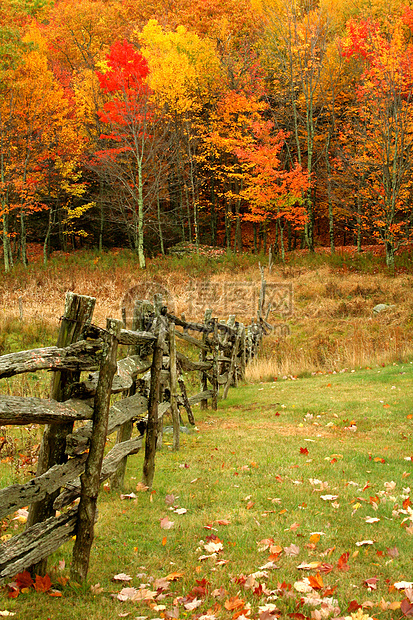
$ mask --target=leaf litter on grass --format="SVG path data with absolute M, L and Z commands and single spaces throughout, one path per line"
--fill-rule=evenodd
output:
M 328 427 L 328 440 L 318 436 L 321 427 L 312 425 L 306 429 L 306 438 L 311 440 L 311 463 L 301 453 L 303 435 L 292 431 L 302 423 L 303 413 L 289 405 L 298 398 L 293 390 L 283 393 L 284 413 L 278 424 L 288 426 L 288 438 L 274 426 L 265 426 L 266 409 L 264 389 L 262 410 L 255 410 L 251 415 L 228 413 L 225 404 L 220 404 L 220 413 L 227 422 L 210 427 L 202 422 L 209 412 L 196 412 L 200 433 L 186 440 L 178 457 L 185 467 L 176 467 L 178 455 L 159 454 L 155 481 L 156 494 L 140 493 L 136 504 L 129 503 L 125 523 L 133 514 L 152 525 L 122 536 L 121 540 L 132 536 L 130 555 L 120 559 L 106 579 L 98 572 L 96 581 L 106 584 L 96 589 L 91 596 L 108 598 L 113 593 L 118 614 L 144 615 L 150 618 L 185 618 L 210 620 L 290 618 L 320 620 L 339 617 L 362 620 L 372 617 L 397 620 L 412 616 L 412 596 L 413 514 L 408 483 L 411 453 L 392 419 L 383 427 L 378 423 L 368 437 Z M 316 379 L 310 379 L 306 400 L 316 399 Z M 114 591 L 113 575 L 131 579 Z M 333 409 L 321 418 L 325 425 L 335 418 Z M 147 566 L 145 578 L 141 579 L 137 565 L 143 562 Z M 248 402 L 248 387 L 243 387 L 243 398 Z M 170 509 L 173 513 L 174 522 L 164 515 Z M 148 541 L 145 548 L 138 538 L 143 536 Z M 116 525 L 116 530 L 125 527 L 121 519 Z M 373 459 L 384 454 L 385 463 Z M 161 529 L 169 530 L 162 540 Z M 164 569 L 169 564 L 173 573 Z

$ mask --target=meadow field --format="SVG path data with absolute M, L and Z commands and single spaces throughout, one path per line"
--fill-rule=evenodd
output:
M 19 587 L 5 586 L 0 593 L 0 615 L 25 620 L 105 620 L 109 618 L 201 618 L 205 620 L 292 618 L 296 620 L 338 618 L 395 620 L 413 615 L 413 512 L 411 507 L 413 371 L 412 320 L 413 313 L 412 268 L 409 255 L 402 257 L 394 275 L 384 270 L 381 257 L 342 254 L 334 257 L 297 255 L 265 272 L 267 283 L 293 283 L 294 311 L 290 318 L 269 316 L 270 323 L 287 322 L 292 335 L 284 337 L 275 332 L 265 338 L 259 357 L 250 365 L 245 383 L 230 391 L 228 400 L 219 402 L 218 411 L 195 409 L 196 427 L 182 434 L 180 452 L 172 452 L 168 434 L 157 457 L 154 487 L 150 494 L 141 488 L 142 453 L 129 458 L 124 492 L 120 497 L 106 485 L 99 498 L 99 515 L 88 580 L 82 587 L 68 580 L 72 543 L 66 545 L 51 557 L 48 574 L 51 582 Z M 188 290 L 195 280 L 260 282 L 258 260 L 264 265 L 265 257 L 227 255 L 153 259 L 143 276 L 134 257 L 125 251 L 100 255 L 55 256 L 46 268 L 39 264 L 0 278 L 0 353 L 54 344 L 67 289 L 97 297 L 94 322 L 103 325 L 107 316 L 119 317 L 122 301 L 129 290 L 158 283 L 173 294 L 175 314 L 188 313 Z M 4 426 L 0 473 L 2 486 L 28 478 L 34 469 L 41 429 L 12 431 Z M 47 396 L 49 382 L 44 372 L 0 382 L 2 393 Z M 12 516 L 1 523 L 3 540 L 24 529 L 24 517 Z M 392 306 L 376 316 L 372 308 L 380 302 Z M 239 319 L 249 322 L 252 316 L 240 313 Z

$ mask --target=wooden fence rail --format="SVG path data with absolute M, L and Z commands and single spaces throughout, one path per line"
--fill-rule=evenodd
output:
M 25 506 L 30 506 L 26 530 L 0 545 L 0 583 L 26 569 L 41 575 L 46 572 L 48 556 L 75 535 L 71 573 L 73 579 L 80 582 L 86 578 L 93 536 L 97 497 L 101 483 L 110 478 L 113 488 L 122 488 L 127 457 L 144 447 L 143 481 L 150 489 L 154 477 L 156 449 L 162 444 L 163 415 L 171 412 L 173 427 L 173 449 L 178 450 L 182 408 L 186 411 L 189 423 L 195 425 L 192 408 L 197 402 L 205 409 L 210 401 L 215 410 L 220 395 L 226 399 L 230 386 L 243 379 L 247 362 L 255 356 L 261 339 L 269 326 L 262 317 L 265 293 L 263 286 L 257 320 L 247 327 L 236 322 L 233 316 L 226 322 L 218 321 L 208 309 L 202 322 L 188 322 L 167 312 L 160 296 L 156 296 L 153 304 L 145 300 L 136 300 L 132 330 L 116 319 L 108 319 L 106 329 L 91 325 L 95 298 L 68 293 L 56 346 L 0 356 L 0 378 L 42 370 L 53 371 L 50 399 L 0 395 L 0 425 L 45 424 L 36 477 L 23 484 L 14 484 L 0 491 L 0 519 Z M 185 385 L 184 372 L 199 374 L 200 392 L 189 396 Z M 105 439 L 117 430 L 117 442 L 108 454 L 104 455 Z M 190 353 L 177 350 L 179 340 L 198 354 L 198 359 L 191 359 Z M 117 361 L 119 344 L 128 346 L 127 356 Z M 133 422 L 137 422 L 138 435 L 132 438 Z M 111 402 L 112 394 L 121 394 L 122 398 Z M 64 513 L 56 517 L 56 510 Z

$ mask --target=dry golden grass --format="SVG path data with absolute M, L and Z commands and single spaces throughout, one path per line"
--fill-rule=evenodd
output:
M 352 273 L 323 263 L 313 267 L 306 265 L 275 265 L 270 275 L 266 268 L 266 278 L 269 283 L 292 283 L 294 292 L 294 314 L 286 321 L 280 316 L 270 314 L 269 321 L 273 323 L 288 323 L 292 334 L 284 339 L 277 330 L 265 338 L 259 358 L 248 367 L 248 380 L 255 381 L 286 375 L 293 376 L 308 372 L 329 371 L 387 363 L 408 358 L 413 352 L 413 276 L 406 273 L 392 277 L 385 273 Z M 132 288 L 140 296 L 153 289 L 153 283 L 168 290 L 174 301 L 173 311 L 178 315 L 185 313 L 187 318 L 202 319 L 202 313 L 191 317 L 191 306 L 199 293 L 196 287 L 205 280 L 223 285 L 230 283 L 255 282 L 259 288 L 260 276 L 257 264 L 234 260 L 229 264 L 206 263 L 196 270 L 193 264 L 162 259 L 151 261 L 146 272 L 139 271 L 136 261 L 111 254 L 108 259 L 90 256 L 78 262 L 69 256 L 54 260 L 48 268 L 33 265 L 26 271 L 21 270 L 0 280 L 0 327 L 11 317 L 19 318 L 19 298 L 22 302 L 24 323 L 37 319 L 58 327 L 58 320 L 63 311 L 65 292 L 70 290 L 98 298 L 93 322 L 104 326 L 107 317 L 120 317 L 122 302 Z M 238 320 L 249 323 L 254 309 L 249 302 L 240 295 L 235 308 Z M 214 303 L 214 314 L 221 319 L 228 318 L 228 306 L 222 294 Z M 372 309 L 379 302 L 395 306 L 378 315 L 373 314 Z

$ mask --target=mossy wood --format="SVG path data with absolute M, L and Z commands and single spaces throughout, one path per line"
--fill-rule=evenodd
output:
M 94 402 L 93 430 L 90 442 L 89 454 L 85 467 L 85 471 L 81 476 L 81 489 L 76 536 L 73 552 L 71 568 L 71 578 L 76 582 L 82 583 L 86 578 L 88 570 L 91 549 L 94 536 L 94 526 L 97 500 L 99 489 L 102 464 L 107 433 L 111 388 L 112 383 L 117 367 L 116 361 L 118 342 L 121 329 L 121 321 L 113 319 L 107 319 L 106 331 L 103 337 L 103 347 L 102 360 L 99 373 L 99 379 Z
M 57 490 L 76 479 L 84 470 L 85 463 L 88 455 L 85 453 L 75 458 L 70 459 L 65 463 L 60 465 L 56 465 L 50 469 L 44 474 L 34 478 L 24 484 L 15 484 L 0 490 L 0 518 L 7 516 L 17 510 L 34 502 L 43 500 L 48 494 L 53 493 Z
M 68 291 L 66 295 L 64 314 L 61 323 L 57 341 L 57 348 L 66 347 L 79 339 L 84 330 L 91 322 L 96 300 L 88 296 L 82 296 Z M 51 424 L 46 427 L 42 440 L 38 463 L 37 476 L 41 475 L 55 465 L 66 462 L 67 456 L 65 451 L 66 445 L 66 436 L 73 431 L 73 421 L 63 424 Z M 69 386 L 74 382 L 79 382 L 80 372 L 59 371 L 54 373 L 52 380 L 51 399 L 61 402 L 69 398 Z M 59 492 L 58 490 L 41 501 L 35 503 L 30 506 L 27 524 L 28 529 L 35 524 L 43 521 L 54 515 L 53 503 Z M 47 558 L 43 558 L 40 564 L 32 565 L 31 570 L 33 574 L 45 575 L 47 568 Z
M 142 418 L 146 416 L 148 407 L 148 400 L 139 394 L 117 401 L 110 407 L 108 423 L 107 434 L 110 435 L 122 425 L 134 418 Z M 81 453 L 88 448 L 93 426 L 92 421 L 85 425 L 74 432 L 67 436 L 66 445 L 67 454 L 71 456 Z
M 37 566 L 62 545 L 74 536 L 76 529 L 78 507 L 77 506 L 57 517 L 51 517 L 28 528 L 22 533 L 15 536 L 1 545 L 0 552 L 0 583 L 6 579 L 12 577 L 26 569 L 31 565 Z
M 0 425 L 51 424 L 62 425 L 80 420 L 91 419 L 94 411 L 87 405 L 81 401 L 73 400 L 66 401 L 63 403 L 50 399 L 44 399 L 33 397 L 20 397 L 16 396 L 0 395 Z
M 66 371 L 91 371 L 96 370 L 99 366 L 99 354 L 101 350 L 101 341 L 81 341 L 64 348 L 54 347 L 41 348 L 8 354 L 0 357 L 0 378 L 4 378 L 27 372 L 34 372 L 39 370 Z
M 121 461 L 124 457 L 139 452 L 142 446 L 142 435 L 132 439 L 115 445 L 103 460 L 100 476 L 100 485 L 113 474 Z M 60 510 L 74 501 L 79 497 L 81 490 L 81 484 L 78 478 L 66 488 L 63 489 L 61 493 L 56 499 L 54 503 L 54 509 Z

